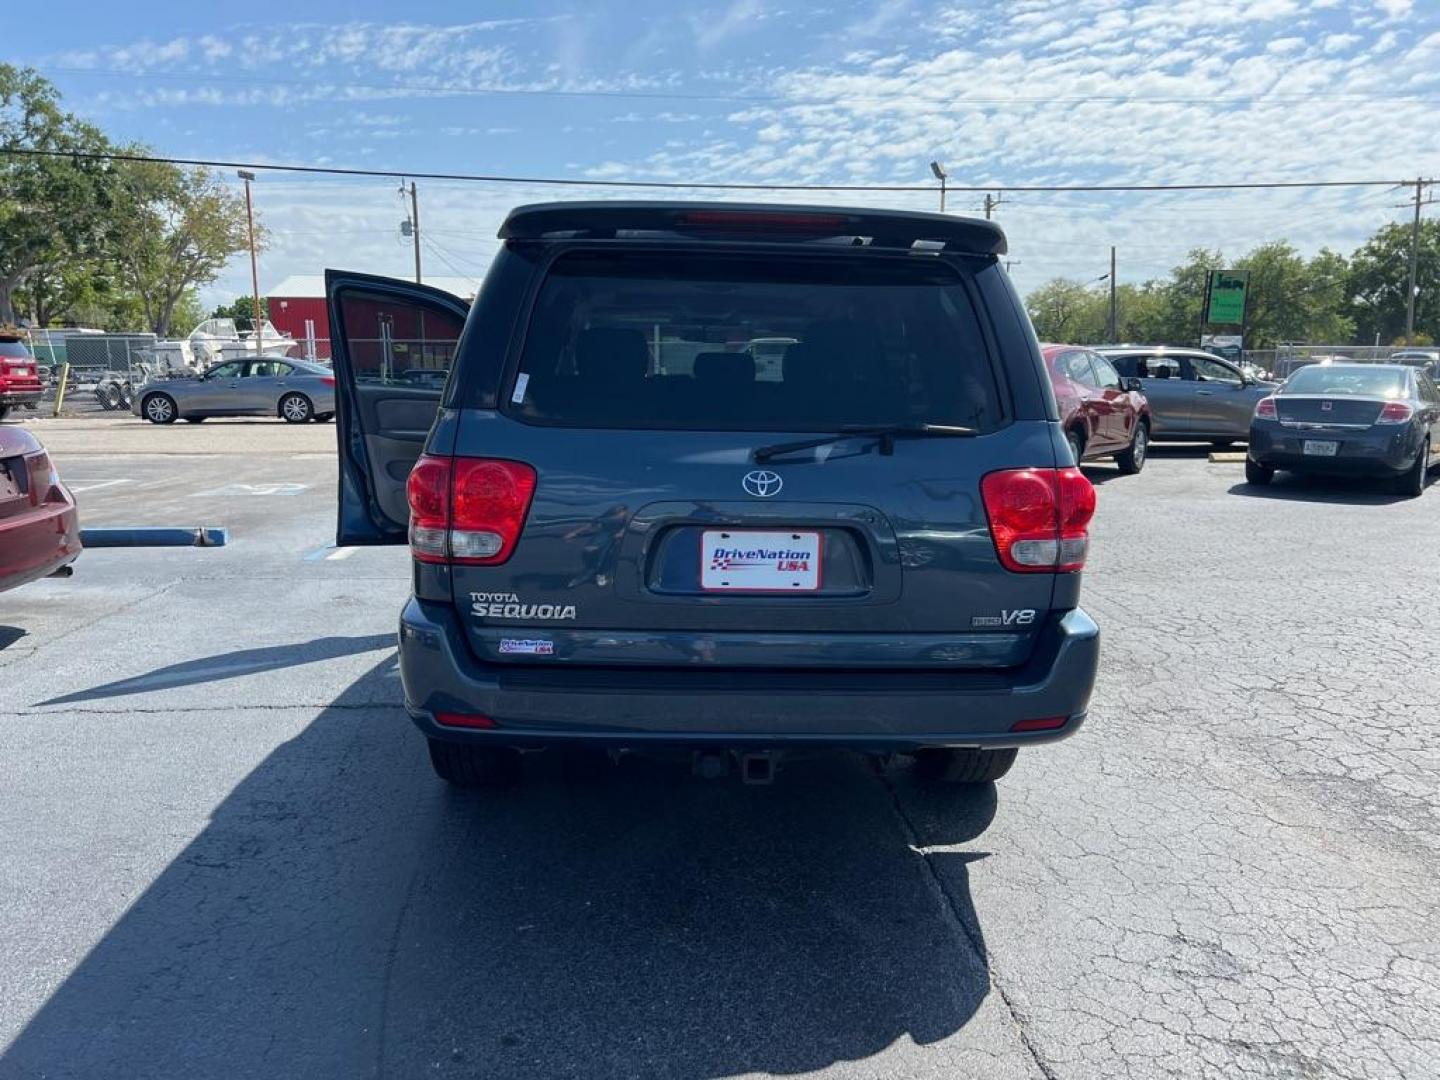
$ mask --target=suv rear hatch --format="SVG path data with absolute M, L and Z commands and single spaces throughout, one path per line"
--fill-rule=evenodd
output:
M 499 409 L 463 409 L 455 426 L 454 459 L 499 460 L 472 484 L 476 505 L 515 504 L 524 532 L 505 539 L 503 551 L 451 566 L 451 586 L 475 654 L 488 662 L 783 667 L 1011 667 L 1026 661 L 1053 605 L 1056 573 L 1007 571 L 999 562 L 980 486 L 987 472 L 1057 464 L 1050 422 L 1015 417 L 1002 364 L 972 274 L 994 259 L 805 245 L 610 243 L 557 245 L 522 322 L 523 336 L 500 380 Z M 472 501 L 457 485 L 453 508 L 457 530 Z

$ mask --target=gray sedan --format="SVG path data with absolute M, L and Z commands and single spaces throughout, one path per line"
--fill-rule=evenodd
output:
M 143 385 L 133 397 L 133 412 L 156 424 L 169 424 L 178 418 L 197 423 L 209 417 L 250 415 L 277 416 L 288 422 L 327 421 L 335 414 L 335 379 L 330 369 L 324 365 L 287 356 L 263 356 L 224 361 L 195 378 L 160 380 Z
M 1276 383 L 1255 380 L 1229 361 L 1201 350 L 1155 346 L 1119 346 L 1098 348 L 1124 376 L 1139 378 L 1151 410 L 1152 441 L 1208 441 L 1220 446 L 1248 439 L 1255 404 L 1274 391 Z

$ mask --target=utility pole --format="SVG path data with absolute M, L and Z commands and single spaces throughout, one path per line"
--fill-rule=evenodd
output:
M 254 173 L 244 170 L 237 170 L 237 176 L 244 181 L 246 201 L 248 237 L 252 275 L 253 328 L 252 337 L 255 343 L 257 356 L 261 353 L 263 344 L 262 337 L 263 320 L 258 285 L 258 268 L 253 219 L 253 206 L 251 190 L 251 184 L 255 179 Z
M 984 213 L 987 220 L 991 220 L 993 210 L 1001 204 L 1002 200 L 1002 196 L 997 194 L 993 197 L 987 193 L 984 198 Z
M 411 215 L 415 270 L 415 280 L 417 284 L 422 283 L 420 240 L 420 227 L 418 213 L 418 199 L 416 185 L 412 180 L 409 190 L 411 205 Z
M 1416 301 L 1418 252 L 1420 236 L 1422 198 L 1423 189 L 1428 184 L 1421 177 L 1415 181 L 1414 212 L 1410 250 L 1407 297 L 1406 336 L 1406 345 L 1414 345 L 1414 322 Z
M 1116 248 L 1113 244 L 1110 248 L 1110 261 L 1109 284 L 1110 289 L 1109 302 L 1108 335 L 1109 342 L 1113 344 L 1118 343 L 1118 318 L 1116 272 Z

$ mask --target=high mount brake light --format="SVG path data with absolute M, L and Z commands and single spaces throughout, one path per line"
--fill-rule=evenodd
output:
M 412 554 L 418 561 L 442 564 L 497 565 L 511 556 L 527 517 L 536 482 L 536 471 L 529 465 L 509 460 L 421 455 L 407 481 L 407 499 L 410 509 L 409 537 Z
M 1254 416 L 1261 419 L 1276 419 L 1278 415 L 1276 402 L 1275 398 L 1272 396 L 1264 398 L 1257 402 L 1255 407 Z
M 845 216 L 799 213 L 715 210 L 717 211 L 688 211 L 678 215 L 677 221 L 682 225 L 740 229 L 764 228 L 809 231 L 820 231 L 837 228 L 846 224 L 848 220 Z
M 1088 526 L 1095 512 L 1096 500 L 1094 487 L 1078 468 L 1050 469 L 1028 469 L 1004 470 L 986 475 L 981 482 L 982 496 L 999 560 L 1008 570 L 1025 573 L 1078 571 L 1083 567 L 1088 551 Z

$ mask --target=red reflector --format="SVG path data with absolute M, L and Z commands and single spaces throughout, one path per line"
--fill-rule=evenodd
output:
M 331 375 L 321 376 L 320 380 L 323 385 L 333 387 L 336 383 L 335 377 Z
M 434 715 L 436 720 L 440 725 L 450 727 L 480 729 L 491 729 L 497 727 L 496 722 L 491 718 L 482 714 L 469 714 L 441 711 L 437 711 Z
M 1054 717 L 1023 720 L 1014 724 L 1010 730 L 1016 732 L 1055 730 L 1064 726 L 1068 721 L 1068 717 Z
M 682 224 L 742 228 L 759 228 L 818 230 L 836 228 L 845 224 L 848 218 L 838 215 L 774 212 L 709 210 L 703 211 L 689 211 L 678 215 L 678 221 Z

